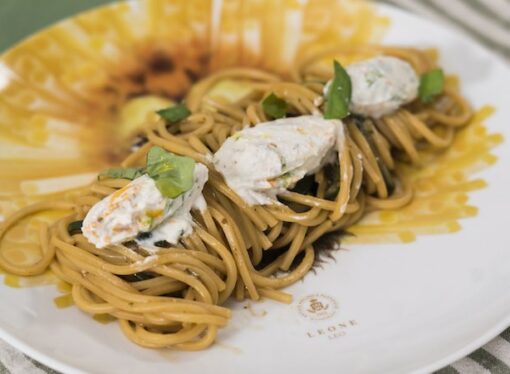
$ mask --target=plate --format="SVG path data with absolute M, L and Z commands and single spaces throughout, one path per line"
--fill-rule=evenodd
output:
M 39 33 L 3 55 L 0 65 L 0 117 L 2 170 L 10 170 L 0 189 L 0 207 L 4 212 L 37 197 L 37 192 L 52 192 L 56 185 L 39 181 L 78 172 L 83 179 L 116 154 L 106 153 L 109 137 L 91 140 L 90 117 L 106 111 L 94 94 L 101 93 L 113 107 L 137 88 L 121 80 L 122 89 L 104 86 L 104 71 L 118 72 L 138 59 L 125 60 L 123 65 L 114 65 L 124 51 L 135 51 L 143 61 L 147 47 L 139 44 L 141 35 L 172 55 L 184 72 L 189 61 L 206 61 L 211 70 L 241 63 L 280 71 L 307 47 L 339 41 L 376 41 L 384 34 L 383 43 L 438 49 L 441 66 L 460 77 L 463 92 L 477 110 L 475 121 L 441 162 L 449 168 L 429 168 L 419 176 L 418 192 L 431 197 L 429 214 L 409 215 L 407 211 L 369 217 L 353 229 L 358 239 L 344 242 L 341 249 L 301 282 L 287 289 L 295 296 L 292 305 L 282 305 L 271 301 L 232 303 L 233 320 L 220 332 L 216 346 L 199 353 L 142 349 L 128 342 L 114 323 L 102 324 L 74 308 L 56 309 L 54 298 L 62 307 L 68 300 L 65 289 L 59 291 L 54 287 L 22 287 L 35 282 L 51 282 L 51 275 L 44 276 L 35 281 L 4 275 L 4 285 L 0 286 L 0 337 L 46 365 L 63 372 L 121 373 L 126 372 L 155 373 L 170 370 L 182 373 L 202 373 L 205 369 L 224 373 L 289 372 L 404 373 L 433 371 L 477 349 L 510 325 L 510 240 L 506 234 L 510 200 L 507 196 L 510 183 L 510 147 L 496 145 L 510 135 L 510 108 L 508 104 L 510 72 L 506 64 L 462 34 L 389 6 L 357 5 L 350 2 L 279 2 L 265 21 L 263 2 L 246 2 L 240 8 L 237 2 L 214 3 L 181 0 L 132 2 L 104 7 Z M 181 96 L 189 83 L 185 78 L 169 95 Z M 148 74 L 149 89 L 164 90 Z M 238 14 L 244 21 L 242 32 L 236 32 Z M 115 119 L 102 116 L 100 124 L 114 123 Z M 5 169 L 15 159 L 17 168 Z M 186 50 L 173 48 L 185 42 Z M 16 131 L 6 131 L 6 122 Z M 163 15 L 174 18 L 164 23 Z

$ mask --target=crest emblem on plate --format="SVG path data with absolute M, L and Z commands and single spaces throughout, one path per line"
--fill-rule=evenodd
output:
M 322 320 L 330 318 L 335 315 L 335 314 L 338 309 L 338 304 L 334 298 L 330 296 L 323 294 L 314 294 L 303 297 L 299 302 L 298 305 L 298 310 L 301 315 L 306 318 L 314 320 Z

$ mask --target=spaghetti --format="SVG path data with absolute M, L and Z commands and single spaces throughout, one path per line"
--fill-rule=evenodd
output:
M 315 113 L 319 110 L 325 82 L 333 75 L 323 62 L 334 55 L 347 60 L 380 54 L 398 57 L 410 63 L 418 74 L 434 68 L 434 61 L 421 51 L 401 48 L 366 47 L 350 50 L 330 50 L 313 55 L 298 64 L 287 79 L 257 69 L 233 68 L 215 73 L 197 83 L 188 94 L 185 102 L 193 114 L 171 127 L 162 120 L 149 122 L 144 125 L 144 143 L 122 162 L 122 167 L 141 166 L 149 148 L 156 145 L 176 154 L 190 157 L 209 167 L 209 180 L 203 190 L 208 210 L 192 212 L 195 224 L 193 233 L 181 240 L 181 245 L 160 249 L 155 255 L 131 242 L 97 249 L 78 231 L 68 230 L 72 222 L 82 220 L 93 205 L 127 184 L 130 180 L 102 178 L 67 201 L 45 201 L 23 208 L 5 221 L 0 228 L 0 239 L 23 218 L 51 208 L 65 210 L 69 213 L 50 226 L 41 225 L 39 235 L 41 259 L 31 266 L 18 266 L 0 255 L 0 267 L 11 273 L 24 276 L 38 275 L 49 268 L 60 278 L 71 284 L 73 300 L 80 309 L 91 314 L 109 314 L 117 319 L 125 335 L 139 345 L 152 348 L 171 347 L 187 350 L 199 350 L 213 344 L 218 328 L 227 325 L 231 312 L 223 305 L 228 298 L 259 300 L 262 296 L 290 304 L 291 296 L 281 290 L 304 277 L 314 263 L 314 243 L 325 234 L 346 230 L 370 210 L 397 209 L 409 203 L 413 197 L 412 184 L 398 173 L 402 163 L 420 166 L 422 150 L 439 152 L 450 145 L 458 128 L 466 124 L 471 116 L 470 105 L 456 92 L 448 88 L 429 105 L 415 101 L 379 119 L 350 116 L 343 120 L 347 143 L 338 157 L 338 163 L 323 167 L 312 176 L 308 176 L 293 189 L 278 196 L 283 205 L 250 206 L 231 189 L 210 163 L 211 157 L 228 137 L 248 126 L 254 126 L 269 119 L 260 104 L 271 92 L 286 101 L 291 116 Z M 230 103 L 212 99 L 208 94 L 215 85 L 225 79 L 250 82 L 251 93 L 236 102 Z

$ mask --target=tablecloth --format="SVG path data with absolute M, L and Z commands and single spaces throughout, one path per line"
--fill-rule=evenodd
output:
M 469 34 L 487 47 L 509 60 L 510 56 L 510 0 L 380 0 L 380 1 L 398 6 L 436 21 L 461 30 Z M 0 4 L 0 50 L 4 49 L 24 36 L 52 22 L 84 9 L 90 8 L 96 5 L 111 2 L 106 0 L 2 0 Z M 485 373 L 498 374 L 510 374 L 510 328 L 489 343 L 462 359 L 438 371 L 441 374 L 481 374 Z M 52 374 L 56 372 L 29 358 L 0 339 L 0 374 Z M 27 11 L 39 13 L 37 19 L 25 17 Z

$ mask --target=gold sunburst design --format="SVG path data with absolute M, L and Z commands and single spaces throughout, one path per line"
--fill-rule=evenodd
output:
M 97 171 L 116 163 L 128 152 L 126 137 L 134 132 L 133 124 L 125 120 L 126 103 L 139 96 L 155 95 L 151 105 L 161 105 L 161 100 L 180 100 L 196 80 L 212 71 L 231 66 L 254 66 L 285 75 L 289 66 L 310 52 L 334 45 L 370 44 L 380 41 L 391 21 L 377 13 L 371 4 L 354 0 L 248 0 L 244 1 L 224 0 L 219 9 L 212 0 L 140 0 L 109 5 L 68 19 L 33 36 L 8 51 L 0 57 L 0 165 L 2 180 L 0 187 L 0 219 L 27 204 L 47 197 L 79 192 L 79 188 L 91 181 Z M 501 141 L 501 136 L 489 133 L 483 123 L 493 110 L 487 107 L 479 110 L 469 126 L 458 135 L 452 148 L 422 169 L 405 171 L 415 182 L 418 198 L 410 205 L 398 211 L 373 212 L 350 230 L 357 236 L 347 239 L 354 242 L 411 241 L 419 234 L 451 232 L 459 229 L 459 218 L 476 215 L 476 208 L 468 204 L 469 190 L 485 187 L 485 182 L 473 176 L 473 172 L 496 161 L 490 149 Z M 37 214 L 7 233 L 0 249 L 0 255 L 20 263 L 37 261 L 39 254 L 35 232 L 40 220 L 51 222 L 59 212 Z M 42 281 L 6 276 L 4 282 L 12 286 L 22 286 Z

